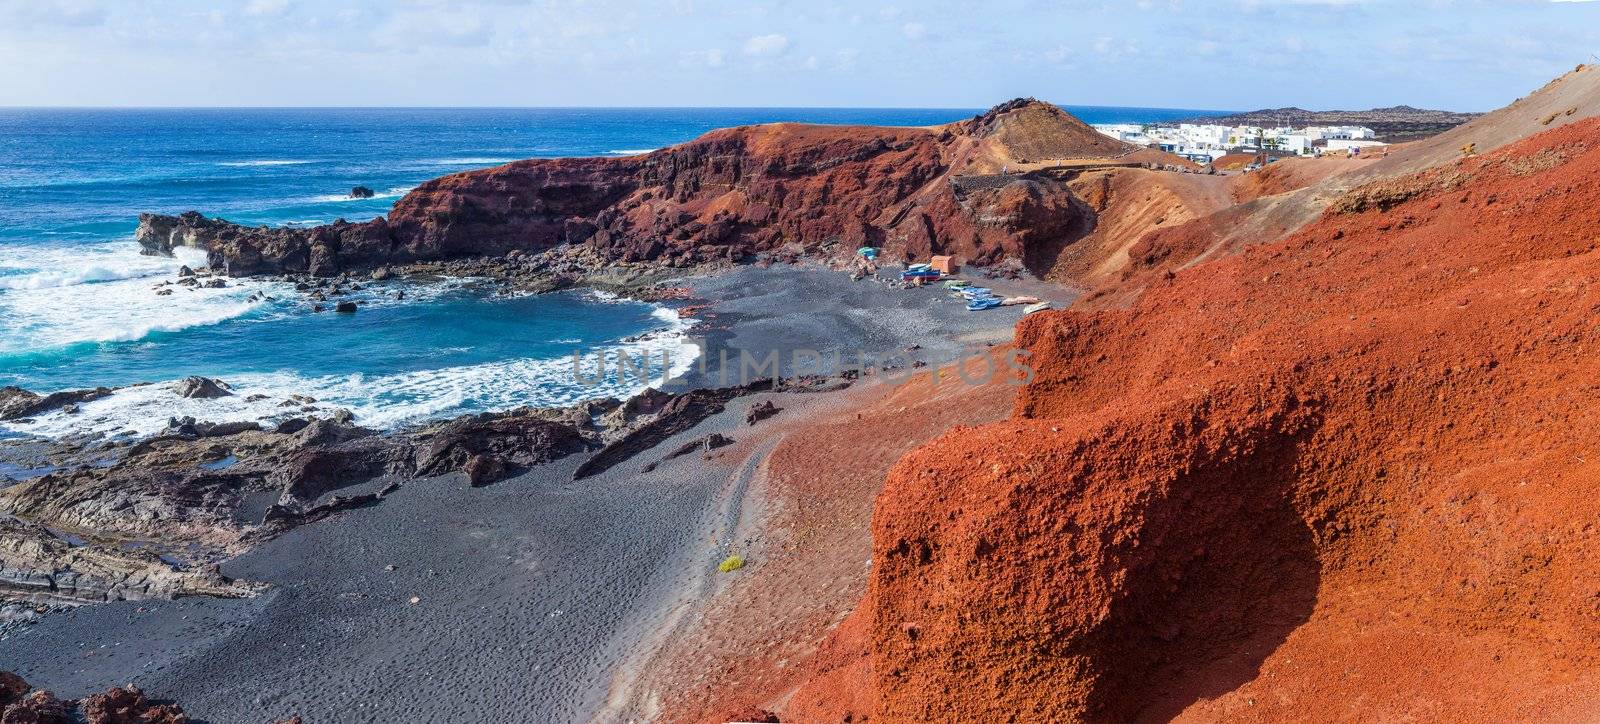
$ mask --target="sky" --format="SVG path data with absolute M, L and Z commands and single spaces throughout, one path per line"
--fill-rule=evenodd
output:
M 1600 59 L 1600 0 L 925 0 L 901 2 L 810 0 L 290 0 L 0 0 L 0 106 L 810 106 L 978 108 L 1023 95 L 1071 105 L 1147 106 L 1239 110 L 1293 105 L 1319 110 L 1409 105 L 1457 110 L 1487 110 L 1504 105 L 1578 64 Z

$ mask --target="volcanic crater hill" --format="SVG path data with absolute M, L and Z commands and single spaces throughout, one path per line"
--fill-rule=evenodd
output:
M 169 253 L 175 245 L 206 249 L 211 266 L 236 276 L 303 272 L 323 276 L 389 264 L 542 250 L 581 244 L 608 260 L 649 261 L 675 267 L 744 259 L 776 250 L 849 253 L 862 244 L 881 245 L 892 257 L 919 258 L 946 252 L 978 265 L 1027 256 L 1031 248 L 1093 226 L 1063 180 L 1049 175 L 995 176 L 1008 165 L 1057 159 L 1114 158 L 1149 152 L 1109 138 L 1052 105 L 1021 98 L 964 121 L 924 129 L 779 123 L 717 130 L 684 144 L 633 157 L 529 160 L 446 176 L 424 183 L 398 201 L 387 217 L 361 223 L 339 222 L 307 229 L 243 227 L 190 212 L 180 216 L 142 215 L 137 237 L 149 253 Z M 1145 160 L 1184 163 L 1175 157 L 1160 155 Z
M 895 464 L 873 515 L 874 552 L 868 594 L 786 709 L 796 720 L 949 721 L 1305 720 L 1312 719 L 1586 720 L 1596 717 L 1600 691 L 1600 504 L 1592 493 L 1600 472 L 1600 365 L 1593 351 L 1600 342 L 1600 119 L 1570 123 L 1511 146 L 1361 190 L 1288 238 L 1161 279 L 1129 308 L 1048 312 L 1024 317 L 1015 337 L 1038 374 L 1020 393 L 1009 421 L 950 431 Z

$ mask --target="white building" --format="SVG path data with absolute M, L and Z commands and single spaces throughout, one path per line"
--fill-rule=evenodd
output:
M 1312 126 L 1305 129 L 1305 133 L 1314 139 L 1337 140 L 1376 140 L 1376 134 L 1374 130 L 1368 127 L 1352 126 Z
M 1173 126 L 1126 124 L 1099 124 L 1094 127 L 1102 133 L 1126 142 L 1154 147 L 1200 162 L 1206 162 L 1237 150 L 1252 152 L 1274 150 L 1305 156 L 1317 155 L 1319 143 L 1327 145 L 1328 150 L 1345 150 L 1356 146 L 1380 145 L 1373 129 L 1356 126 L 1326 126 L 1297 129 L 1286 127 L 1229 126 L 1218 124 L 1180 124 Z
M 1364 149 L 1374 147 L 1379 147 L 1389 145 L 1384 142 L 1373 140 L 1335 139 L 1327 139 L 1325 148 L 1326 152 L 1348 151 L 1354 148 Z

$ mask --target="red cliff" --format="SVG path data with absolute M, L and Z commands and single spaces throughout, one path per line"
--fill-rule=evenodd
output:
M 1038 372 L 1007 422 L 954 430 L 897 463 L 876 506 L 871 584 L 861 609 L 826 649 L 838 652 L 792 699 L 793 710 L 813 719 L 868 715 L 872 721 L 1037 721 L 1393 719 L 1572 720 L 1594 717 L 1600 659 L 1600 502 L 1593 490 L 1600 473 L 1599 327 L 1600 293 L 1600 121 L 1587 119 L 1497 151 L 1355 192 L 1316 222 L 1282 240 L 1168 276 L 1127 309 L 1041 313 L 1023 319 L 1016 339 Z
M 1127 155 L 1136 149 L 1102 135 L 1055 107 L 1029 99 L 1009 102 L 971 120 L 930 128 L 890 128 L 779 123 L 714 131 L 690 142 L 636 157 L 530 160 L 433 179 L 400 199 L 386 219 L 302 229 L 246 228 L 194 214 L 142 217 L 138 238 L 152 254 L 183 245 L 207 249 L 213 265 L 235 275 L 294 272 L 329 274 L 390 263 L 535 251 L 566 245 L 588 244 L 606 258 L 681 266 L 720 260 L 740 260 L 763 251 L 850 252 L 860 245 L 884 246 L 890 255 L 955 254 L 974 264 L 1028 257 L 1032 249 L 1082 232 L 1094 223 L 1063 181 L 1047 175 L 998 175 L 1004 166 L 1027 160 Z

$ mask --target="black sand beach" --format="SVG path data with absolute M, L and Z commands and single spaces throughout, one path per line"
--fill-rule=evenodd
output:
M 411 482 L 373 506 L 298 528 L 222 565 L 226 575 L 272 584 L 259 598 L 128 602 L 83 606 L 12 631 L 0 640 L 0 666 L 69 698 L 133 680 L 153 696 L 175 699 L 201 721 L 258 722 L 300 714 L 308 721 L 572 721 L 625 718 L 638 711 L 634 692 L 613 690 L 621 664 L 646 646 L 679 605 L 706 590 L 729 541 L 718 536 L 745 503 L 749 469 L 763 452 L 708 461 L 692 454 L 640 471 L 680 444 L 717 431 L 739 438 L 748 404 L 742 401 L 666 443 L 595 477 L 573 483 L 572 472 L 587 456 L 573 456 L 485 488 L 469 488 L 459 475 Z M 964 350 L 1008 340 L 1020 306 L 969 313 L 942 288 L 900 290 L 815 267 L 746 268 L 685 282 L 716 304 L 707 339 L 709 353 L 806 349 L 891 355 L 920 344 L 919 358 L 951 359 Z M 827 408 L 831 394 L 757 394 L 748 403 L 773 399 L 791 416 Z M 715 386 L 715 364 L 687 383 Z M 1040 290 L 1021 282 L 999 290 L 1038 294 Z

